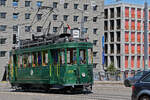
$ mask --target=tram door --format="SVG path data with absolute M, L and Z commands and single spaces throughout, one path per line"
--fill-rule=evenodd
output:
M 87 55 L 86 57 L 87 53 L 86 49 L 84 49 L 80 48 L 78 51 L 78 66 L 79 80 L 78 78 L 79 83 L 84 83 L 86 81 L 86 77 L 84 77 L 84 74 L 87 73 Z
M 55 49 L 53 50 L 51 50 L 51 52 L 52 64 L 50 69 L 51 71 L 51 81 L 54 81 L 52 82 L 56 84 L 57 82 L 58 84 L 59 78 L 59 66 L 60 68 L 59 59 L 59 50 Z

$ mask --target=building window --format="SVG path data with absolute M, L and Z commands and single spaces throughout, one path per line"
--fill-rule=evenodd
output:
M 87 22 L 88 17 L 86 16 L 84 16 L 84 22 Z
M 25 26 L 25 32 L 30 32 L 31 28 L 31 26 Z
M 54 14 L 53 16 L 53 20 L 57 20 L 57 15 Z
M 59 4 L 57 2 L 53 2 L 53 8 L 57 8 L 57 4 Z
M 74 4 L 74 9 L 78 9 L 78 5 L 80 4 Z
M 93 30 L 93 34 L 97 34 L 97 30 L 99 29 L 95 28 Z
M 64 3 L 64 9 L 67 9 L 68 7 L 68 3 Z
M 84 33 L 87 33 L 88 32 L 88 28 L 84 28 Z
M 42 31 L 42 27 L 41 26 L 37 26 L 37 32 L 41 32 Z
M 26 13 L 25 15 L 25 19 L 30 19 L 31 14 L 30 13 Z
M 95 6 L 93 6 L 93 11 L 97 11 L 97 5 Z
M 57 27 L 53 27 L 53 32 L 56 33 L 57 31 Z
M 18 32 L 18 26 L 16 25 L 13 26 L 13 31 L 16 32 Z
M 42 19 L 42 14 L 37 14 L 37 19 L 38 21 Z
M 73 21 L 77 21 L 76 22 L 78 21 L 78 17 L 80 16 L 74 16 Z
M 6 38 L 1 38 L 0 40 L 0 44 L 5 44 L 6 42 Z
M 25 7 L 30 7 L 31 1 L 25 1 Z
M 93 52 L 93 57 L 96 57 L 97 53 L 98 52 Z
M 89 32 L 88 31 L 88 28 L 85 28 L 85 33 Z
M 28 13 L 25 13 L 25 19 L 30 19 L 30 15 L 32 14 Z
M 5 6 L 6 4 L 6 0 L 0 0 L 0 6 Z
M 63 33 L 67 33 L 67 31 L 68 27 L 64 27 L 63 29 Z
M 6 31 L 6 25 L 0 25 L 0 31 Z
M 84 10 L 87 10 L 88 6 L 87 4 L 84 4 L 83 7 Z
M 19 13 L 13 13 L 13 19 L 18 19 L 18 17 Z
M 17 7 L 18 5 L 19 0 L 13 0 L 13 4 L 12 2 L 13 6 L 13 7 Z
M 5 19 L 6 17 L 6 12 L 1 12 L 0 14 L 0 18 L 1 18 Z
M 64 21 L 67 21 L 68 19 L 68 15 L 64 15 Z
M 98 40 L 93 40 L 93 45 L 95 45 L 96 47 L 97 41 Z
M 0 57 L 5 57 L 6 51 L 0 51 Z
M 42 1 L 37 1 L 37 7 L 41 7 L 42 5 Z
M 97 22 L 97 17 L 93 17 L 93 22 Z

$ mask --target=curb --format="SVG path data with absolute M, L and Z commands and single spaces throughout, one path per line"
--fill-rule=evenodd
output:
M 8 83 L 8 81 L 0 81 L 0 83 Z
M 115 84 L 124 85 L 123 81 L 94 81 L 94 84 Z

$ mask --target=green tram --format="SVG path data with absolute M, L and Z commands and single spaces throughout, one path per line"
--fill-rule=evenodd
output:
M 28 41 L 28 46 L 23 46 L 19 48 L 14 48 L 10 51 L 8 73 L 9 80 L 13 88 L 14 87 L 19 87 L 23 89 L 41 88 L 47 90 L 55 88 L 69 90 L 81 90 L 79 91 L 86 90 L 92 90 L 93 78 L 93 58 L 92 54 L 93 54 L 92 50 L 93 46 L 92 43 L 86 42 L 87 41 L 74 40 L 70 40 L 69 36 L 62 38 L 61 36 L 57 36 L 64 41 L 54 42 L 55 41 L 60 39 L 53 38 L 53 42 L 46 42 L 48 43 L 39 42 L 42 44 L 30 45 L 32 40 Z

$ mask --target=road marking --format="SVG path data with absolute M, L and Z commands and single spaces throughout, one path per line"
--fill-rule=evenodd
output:
M 8 83 L 8 81 L 0 81 L 0 83 Z

